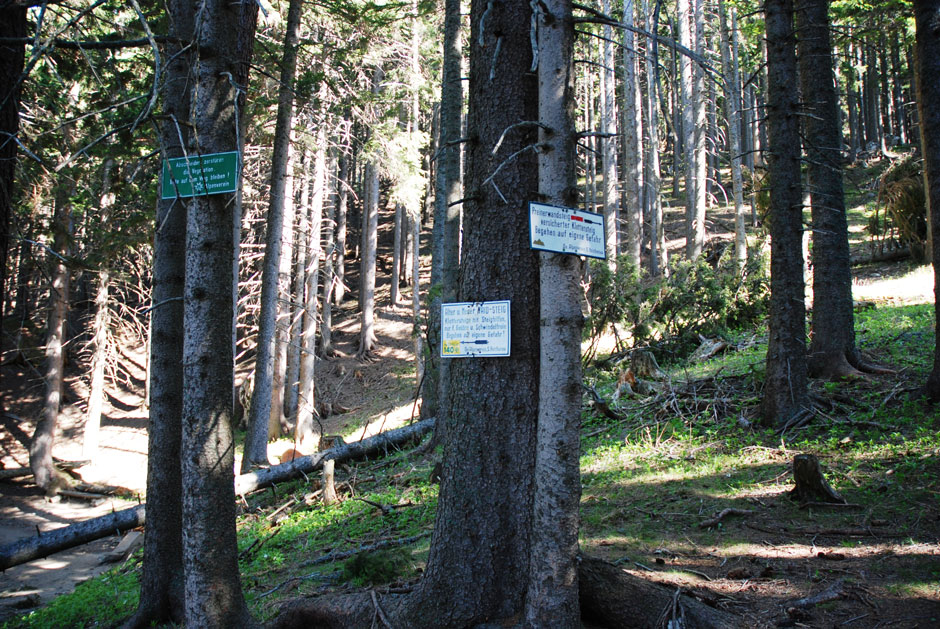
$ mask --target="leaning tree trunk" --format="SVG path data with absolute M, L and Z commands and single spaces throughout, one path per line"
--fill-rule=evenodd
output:
M 124 627 L 137 629 L 170 622 L 181 624 L 184 620 L 184 599 L 182 545 L 182 484 L 180 458 L 182 433 L 183 350 L 183 290 L 185 278 L 185 247 L 188 204 L 179 199 L 157 201 L 153 256 L 154 260 L 152 298 L 150 352 L 150 410 L 148 428 L 147 501 L 150 506 L 150 517 L 146 523 L 143 568 L 140 584 L 140 600 L 136 612 Z M 161 122 L 160 140 L 165 159 L 183 156 L 188 141 L 191 92 L 190 73 L 194 51 L 180 42 L 192 41 L 194 26 L 193 0 L 173 0 L 168 4 L 172 42 L 165 46 L 167 77 L 162 89 L 164 116 Z
M 253 624 L 243 596 L 237 562 L 237 543 L 235 531 L 234 444 L 232 429 L 233 392 L 232 317 L 233 194 L 219 194 L 192 198 L 187 224 L 184 317 L 182 440 L 183 549 L 187 627 L 247 627 Z M 220 0 L 199 0 L 195 14 L 203 16 L 193 37 L 200 43 L 192 73 L 196 82 L 192 107 L 193 140 L 189 152 L 203 154 L 230 151 L 236 148 L 236 108 L 242 107 L 244 86 L 236 87 L 235 78 L 244 75 L 237 63 L 248 61 L 238 57 L 239 37 L 253 34 L 257 6 L 243 10 Z
M 272 155 L 270 200 L 267 218 L 267 229 L 262 281 L 261 309 L 259 323 L 254 385 L 241 471 L 248 471 L 252 465 L 268 465 L 267 445 L 273 423 L 272 416 L 280 423 L 282 395 L 277 395 L 278 339 L 279 298 L 282 292 L 289 293 L 289 279 L 284 287 L 283 273 L 289 278 L 291 257 L 284 254 L 282 243 L 290 237 L 293 215 L 292 187 L 288 185 L 291 162 L 290 142 L 293 117 L 293 83 L 296 71 L 298 35 L 301 13 L 301 0 L 292 0 L 289 4 L 279 87 L 277 114 Z M 283 393 L 283 381 L 279 390 Z
M 771 425 L 783 425 L 808 405 L 806 362 L 803 264 L 801 251 L 802 209 L 799 124 L 797 94 L 793 87 L 798 79 L 793 26 L 793 0 L 765 0 L 764 8 L 767 31 L 768 101 L 767 113 L 770 195 L 771 269 L 771 297 L 765 383 L 761 411 L 765 422 Z
M 853 374 L 858 363 L 855 345 L 851 266 L 842 178 L 842 135 L 839 126 L 839 104 L 833 69 L 833 59 L 829 35 L 828 0 L 804 0 L 797 11 L 800 82 L 802 87 L 804 109 L 803 132 L 811 199 L 812 221 L 813 299 L 812 340 L 808 356 L 808 375 L 830 378 L 839 378 Z
M 52 245 L 48 323 L 45 347 L 45 395 L 41 417 L 36 426 L 29 447 L 29 460 L 36 484 L 52 495 L 66 484 L 64 479 L 54 467 L 52 453 L 60 409 L 64 377 L 64 355 L 65 332 L 70 286 L 70 273 L 63 256 L 68 256 L 73 228 L 71 199 L 75 192 L 75 183 L 69 171 L 59 175 L 55 189 L 53 227 L 54 232 Z M 63 128 L 63 146 L 71 146 L 75 123 L 67 123 Z
M 583 323 L 580 292 L 581 262 L 578 256 L 541 251 L 539 268 L 540 284 L 540 374 L 537 437 L 534 474 L 535 487 L 526 609 L 526 624 L 531 627 L 580 627 L 578 596 L 578 547 L 580 486 L 581 335 Z M 562 207 L 577 208 L 575 134 L 573 113 L 575 100 L 573 55 L 574 33 L 571 0 L 547 0 L 538 26 L 539 138 L 541 146 L 538 162 L 539 198 Z M 633 93 L 634 85 L 625 85 L 625 91 Z M 635 118 L 626 120 L 629 125 L 635 125 Z
M 940 17 L 940 0 L 915 0 L 916 48 L 917 97 L 920 131 L 929 202 L 935 291 L 935 307 L 937 327 L 937 339 L 940 339 L 940 86 L 936 80 L 940 67 L 940 31 L 936 28 Z M 925 394 L 933 402 L 940 401 L 940 340 L 935 340 L 934 366 L 925 385 Z

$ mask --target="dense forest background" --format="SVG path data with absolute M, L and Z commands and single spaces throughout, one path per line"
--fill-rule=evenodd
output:
M 296 457 L 317 452 L 330 417 L 347 413 L 336 390 L 387 386 L 362 372 L 383 358 L 377 319 L 392 312 L 406 330 L 413 415 L 438 421 L 431 448 L 443 443 L 445 506 L 489 516 L 522 508 L 459 498 L 492 481 L 475 452 L 501 442 L 492 461 L 531 457 L 533 466 L 512 479 L 527 510 L 547 472 L 567 465 L 572 475 L 550 484 L 579 485 L 578 457 L 551 459 L 531 420 L 569 403 L 557 429 L 577 453 L 582 392 L 597 410 L 609 403 L 581 375 L 606 360 L 629 361 L 612 394 L 635 393 L 689 356 L 708 359 L 730 346 L 731 332 L 768 326 L 760 390 L 740 418 L 782 433 L 802 428 L 823 412 L 811 381 L 857 381 L 897 373 L 859 349 L 852 266 L 903 260 L 919 266 L 934 260 L 929 205 L 932 121 L 915 18 L 936 8 L 911 2 L 687 0 L 530 8 L 528 4 L 401 2 L 254 3 L 229 10 L 209 4 L 0 0 L 0 209 L 2 213 L 2 355 L 5 396 L 26 397 L 43 388 L 35 416 L 20 421 L 34 483 L 50 495 L 75 488 L 54 458 L 64 395 L 80 395 L 82 460 L 96 462 L 102 417 L 126 405 L 149 409 L 150 460 L 184 461 L 169 479 L 151 463 L 147 501 L 167 515 L 168 527 L 190 531 L 169 551 L 150 543 L 146 552 L 190 565 L 195 548 L 212 548 L 217 565 L 194 569 L 195 591 L 224 590 L 223 602 L 199 596 L 182 604 L 179 584 L 157 583 L 175 571 L 173 562 L 142 581 L 171 601 L 142 597 L 135 623 L 166 619 L 234 626 L 249 619 L 237 577 L 234 498 L 230 477 L 210 474 L 216 464 L 247 475 L 274 462 L 269 443 L 287 437 Z M 439 359 L 439 303 L 513 300 L 513 358 L 494 368 Z M 605 222 L 606 261 L 583 263 L 529 251 L 526 202 L 536 200 L 599 213 Z M 165 159 L 237 151 L 239 183 L 234 194 L 183 197 L 159 194 Z M 539 552 L 512 547 L 503 563 L 475 565 L 446 586 L 456 592 L 496 569 L 528 573 L 530 598 L 548 578 L 520 565 L 560 544 L 558 566 L 572 559 L 580 489 L 562 495 L 568 541 L 532 539 Z M 466 622 L 491 614 L 519 614 L 525 579 L 493 604 L 471 603 L 447 613 L 428 585 L 410 598 Z M 426 582 L 444 582 L 439 564 L 460 555 L 459 530 L 440 525 Z M 539 379 L 539 346 L 543 379 L 555 347 L 574 347 L 554 384 Z M 541 68 L 551 62 L 565 70 L 554 111 Z M 937 366 L 906 394 L 940 398 Z M 187 492 L 182 505 L 164 507 L 158 486 Z M 468 418 L 488 413 L 516 417 L 500 429 Z M 505 533 L 483 523 L 465 526 L 495 540 Z M 524 519 L 512 525 L 526 531 L 553 528 Z M 530 623 L 544 622 L 531 600 L 525 610 Z M 570 399 L 545 402 L 547 391 L 566 391 Z M 575 312 L 545 312 L 557 304 L 571 304 Z M 416 623 L 403 603 L 397 617 Z M 220 517 L 232 537 L 217 535 Z

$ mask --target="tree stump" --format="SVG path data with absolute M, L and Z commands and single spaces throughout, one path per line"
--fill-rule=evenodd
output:
M 790 492 L 790 496 L 802 503 L 817 502 L 841 504 L 845 504 L 846 500 L 835 491 L 824 478 L 817 457 L 811 454 L 802 454 L 794 457 L 793 468 L 795 486 Z

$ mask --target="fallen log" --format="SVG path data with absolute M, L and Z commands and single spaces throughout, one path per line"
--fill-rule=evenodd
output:
M 401 446 L 430 432 L 434 426 L 435 418 L 429 418 L 401 428 L 382 433 L 361 441 L 341 445 L 328 450 L 297 458 L 291 461 L 235 477 L 235 491 L 237 495 L 243 495 L 256 489 L 287 480 L 312 472 L 320 468 L 326 460 L 341 462 L 352 459 L 365 458 L 391 448 Z
M 108 536 L 113 533 L 121 533 L 145 524 L 145 505 L 141 505 L 74 524 L 32 537 L 23 539 L 0 547 L 0 571 Z M 422 436 L 433 429 L 435 419 L 431 418 L 401 428 L 386 432 L 355 443 L 346 444 L 283 464 L 235 477 L 236 493 L 242 494 L 277 482 L 281 482 L 316 470 L 328 459 L 338 462 L 371 456 L 389 448 L 400 446 Z
M 0 571 L 30 561 L 41 558 L 117 533 L 121 533 L 143 525 L 145 520 L 145 505 L 139 505 L 132 508 L 119 511 L 23 539 L 0 547 Z

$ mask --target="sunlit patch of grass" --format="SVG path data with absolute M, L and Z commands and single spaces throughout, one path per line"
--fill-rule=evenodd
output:
M 56 598 L 46 606 L 20 617 L 9 620 L 3 624 L 3 629 L 23 629 L 76 628 L 111 626 L 130 615 L 138 606 L 139 588 L 137 574 L 121 568 L 116 568 L 104 574 L 78 585 L 74 591 Z

